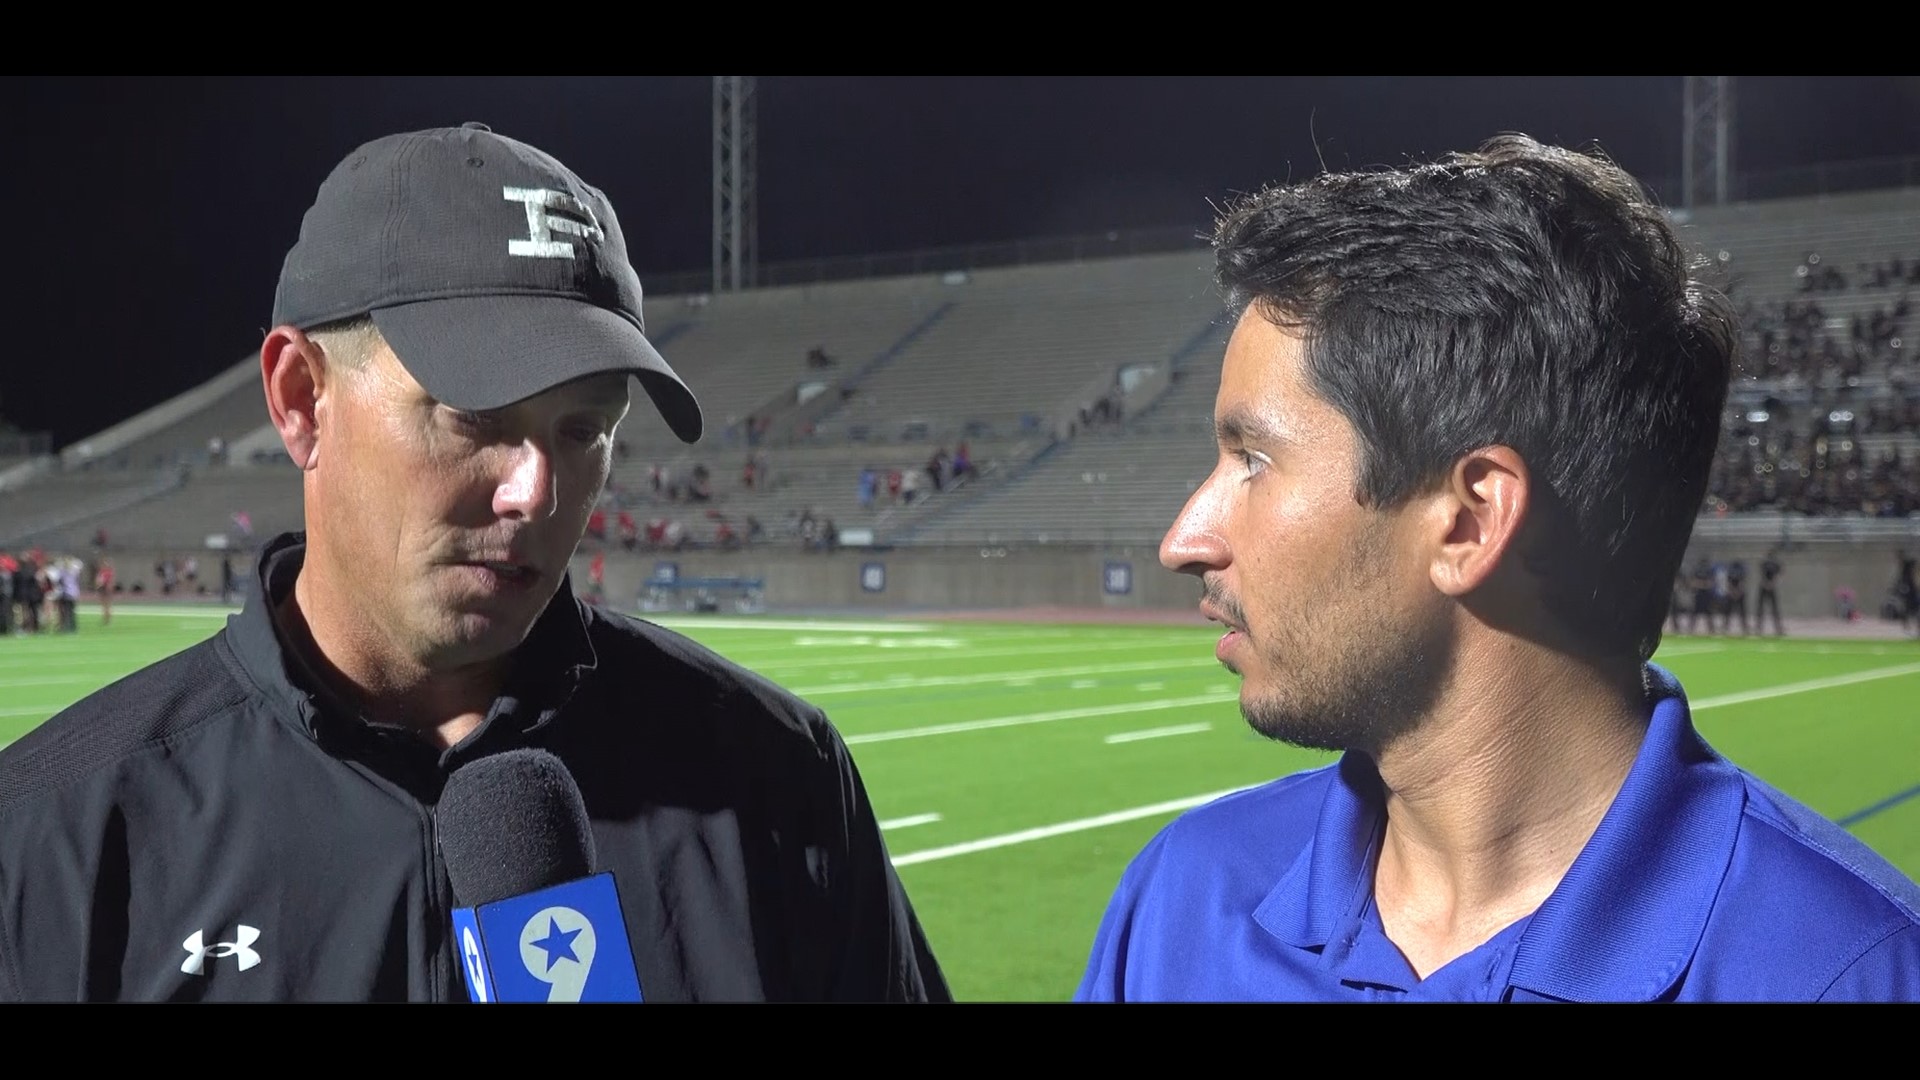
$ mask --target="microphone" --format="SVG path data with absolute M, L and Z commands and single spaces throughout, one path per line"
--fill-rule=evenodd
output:
M 612 873 L 593 874 L 594 848 L 584 801 L 575 781 L 557 757 L 543 750 L 515 749 L 474 760 L 449 775 L 435 812 L 436 831 L 457 906 L 451 918 L 471 1002 L 640 1002 L 643 998 Z

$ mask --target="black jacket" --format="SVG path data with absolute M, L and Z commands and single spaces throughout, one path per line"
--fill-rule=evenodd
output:
M 949 992 L 886 853 L 874 813 L 844 743 L 820 710 L 679 635 L 580 603 L 564 583 L 517 654 L 516 674 L 478 731 L 444 753 L 409 734 L 368 724 L 313 691 L 297 655 L 285 648 L 269 608 L 296 578 L 305 540 L 296 533 L 269 544 L 244 607 L 217 636 L 94 693 L 0 752 L 0 1000 L 466 1000 L 448 918 L 453 899 L 435 839 L 432 809 L 446 774 L 467 760 L 513 746 L 538 746 L 559 755 L 576 777 L 591 817 L 600 868 L 614 872 L 646 1000 L 946 1000 Z

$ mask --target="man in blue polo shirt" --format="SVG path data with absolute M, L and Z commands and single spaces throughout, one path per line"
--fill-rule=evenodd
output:
M 1320 177 L 1245 198 L 1223 216 L 1215 236 L 1218 278 L 1239 319 L 1224 358 L 1214 417 L 1218 462 L 1162 541 L 1162 563 L 1202 580 L 1202 610 L 1227 628 L 1215 651 L 1242 678 L 1241 711 L 1260 734 L 1299 746 L 1345 751 L 1338 763 L 1236 794 L 1184 814 L 1155 837 L 1125 872 L 1096 937 L 1079 1000 L 1920 1000 L 1920 889 L 1853 837 L 1719 757 L 1693 729 L 1683 689 L 1652 657 L 1709 473 L 1737 337 L 1726 300 L 1694 279 L 1667 219 L 1608 161 L 1507 136 L 1429 166 Z

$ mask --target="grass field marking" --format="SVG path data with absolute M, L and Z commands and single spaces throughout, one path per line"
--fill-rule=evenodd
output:
M 842 622 L 831 620 L 778 619 L 684 616 L 631 612 L 622 613 L 675 630 L 691 629 L 740 630 L 827 633 L 925 633 L 949 628 L 923 622 Z
M 1697 712 L 1728 705 L 1739 704 L 1895 677 L 1920 674 L 1920 662 L 1872 669 L 1843 675 L 1826 677 L 1710 697 L 1690 702 L 1690 711 Z
M 1723 652 L 1728 650 L 1727 644 L 1703 643 L 1696 645 L 1679 645 L 1669 648 L 1664 647 L 1657 651 L 1653 661 L 1657 663 L 1663 658 L 1705 654 Z
M 1104 665 L 1083 665 L 1056 668 L 1003 671 L 951 676 L 903 677 L 895 676 L 886 681 L 851 683 L 795 689 L 790 692 L 803 697 L 881 690 L 911 689 L 996 683 L 1009 683 L 1015 680 L 1032 680 L 1121 673 L 1152 669 L 1216 666 L 1218 661 L 1209 657 Z
M 1110 813 L 897 856 L 892 861 L 895 867 L 905 867 L 1003 847 L 1007 847 L 1155 816 L 1187 810 L 1256 785 L 1240 787 Z
M 1837 823 L 1843 827 L 1849 827 L 1920 796 L 1920 786 L 1915 786 L 1905 791 L 1889 797 L 1838 820 Z
M 1237 788 L 1020 831 L 900 856 L 893 861 L 896 866 L 907 866 L 1020 844 L 1193 808 L 1244 788 Z M 1703 699 L 1690 705 L 1694 711 L 1907 675 L 1920 674 L 1920 662 L 1789 684 Z M 1918 787 L 1850 816 L 1841 823 L 1854 822 L 1920 795 Z M 911 732 L 885 733 L 882 737 L 913 737 Z
M 922 662 L 929 658 L 910 651 L 895 649 L 884 655 L 872 655 L 864 652 L 823 657 L 815 652 L 804 659 L 786 661 L 755 656 L 745 653 L 728 653 L 728 658 L 769 675 L 807 669 L 859 663 L 863 665 Z M 1082 655 L 1094 653 L 1127 652 L 1148 649 L 1166 649 L 1172 643 L 1160 641 L 1116 643 L 1095 645 L 1059 645 L 995 648 L 969 648 L 963 657 L 968 660 L 1068 653 Z
M 1162 699 L 1113 705 L 1087 707 L 1017 715 L 880 732 L 847 735 L 843 739 L 849 746 L 1070 720 L 1220 703 L 1236 700 L 1238 695 L 1203 695 L 1193 697 Z
M 6 718 L 33 715 L 39 715 L 51 717 L 72 704 L 72 700 L 68 700 L 63 703 L 18 707 L 0 708 L 0 718 Z
M 97 677 L 82 673 L 83 674 L 23 679 L 7 678 L 2 685 L 8 690 L 17 687 L 36 686 L 64 685 L 79 683 L 97 686 L 98 681 Z
M 1210 731 L 1213 725 L 1207 721 L 1198 723 L 1167 726 L 1131 732 L 1111 734 L 1104 737 L 1103 742 L 1108 745 L 1115 745 L 1151 739 Z
M 1164 689 L 1166 685 L 1164 681 L 1148 681 L 1135 684 L 1135 691 L 1145 692 L 1156 691 Z
M 884 831 L 901 829 L 942 821 L 942 815 L 936 812 L 932 812 L 902 817 L 879 822 L 879 827 Z
M 897 637 L 865 635 L 827 636 L 803 635 L 790 639 L 794 649 L 813 650 L 826 647 L 857 646 L 884 649 L 961 649 L 967 644 L 964 639 L 953 637 L 935 637 L 928 635 L 904 635 Z
M 15 668 L 31 668 L 35 670 L 52 667 L 74 667 L 78 666 L 99 667 L 122 667 L 126 664 L 124 658 L 111 656 L 73 657 L 21 657 L 0 657 L 0 673 Z M 156 655 L 155 660 L 165 657 Z
M 115 605 L 113 617 L 167 617 L 176 618 L 190 616 L 207 619 L 224 618 L 229 615 L 238 613 L 241 608 L 212 604 L 201 606 L 175 604 L 133 605 Z M 89 610 L 83 606 L 82 612 Z

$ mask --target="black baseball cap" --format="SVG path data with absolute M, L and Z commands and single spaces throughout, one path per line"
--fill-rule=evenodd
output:
M 623 236 L 609 201 L 560 162 L 535 148 L 473 123 L 377 138 L 350 153 L 325 180 L 283 265 L 272 322 L 305 330 L 368 314 L 405 368 L 435 398 L 457 409 L 477 411 L 499 408 L 582 376 L 626 370 L 637 378 L 675 435 L 688 444 L 699 440 L 704 423 L 696 398 L 644 335 L 641 285 L 628 260 Z

